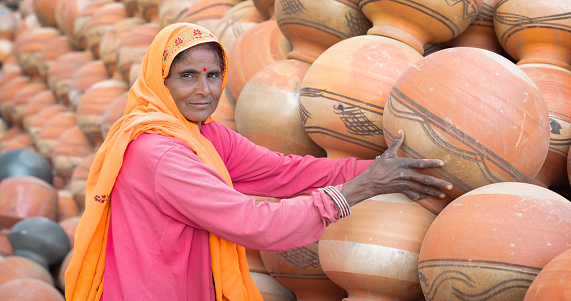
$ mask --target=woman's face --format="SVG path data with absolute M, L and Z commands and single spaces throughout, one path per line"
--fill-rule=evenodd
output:
M 198 45 L 187 50 L 185 55 L 182 60 L 175 61 L 170 69 L 170 75 L 166 78 L 164 82 L 175 102 L 179 110 L 186 119 L 192 122 L 199 124 L 204 121 L 216 110 L 222 91 L 222 72 L 221 67 L 213 50 L 204 45 Z

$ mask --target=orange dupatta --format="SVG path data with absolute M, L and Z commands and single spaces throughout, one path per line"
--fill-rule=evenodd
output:
M 104 142 L 98 150 L 88 176 L 86 191 L 85 209 L 75 233 L 74 253 L 65 274 L 65 295 L 67 301 L 86 300 L 99 300 L 102 295 L 107 238 L 110 215 L 110 195 L 123 161 L 124 153 L 129 143 L 143 133 L 159 134 L 177 138 L 188 144 L 196 153 L 200 159 L 221 174 L 231 187 L 232 183 L 226 167 L 212 144 L 200 134 L 198 125 L 185 119 L 178 109 L 167 88 L 164 84 L 164 79 L 168 74 L 173 58 L 182 51 L 201 43 L 218 42 L 210 32 L 202 27 L 187 23 L 176 23 L 166 27 L 159 32 L 150 46 L 141 64 L 141 74 L 130 89 L 125 115 L 112 126 Z M 211 262 L 217 301 L 228 300 L 263 300 L 250 275 L 244 247 L 235 244 L 220 238 L 210 233 L 209 239 Z M 228 60 L 224 52 L 225 67 L 223 71 L 223 88 L 226 84 Z M 211 115 L 205 123 L 212 121 Z

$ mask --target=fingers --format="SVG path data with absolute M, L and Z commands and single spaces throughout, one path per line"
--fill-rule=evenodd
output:
M 401 158 L 403 159 L 398 158 L 401 160 L 402 167 L 418 169 L 433 168 L 443 167 L 445 163 L 441 160 L 435 159 L 419 159 Z
M 383 157 L 388 158 L 393 158 L 397 157 L 397 153 L 404 140 L 404 133 L 400 128 L 397 133 L 397 135 L 392 142 L 391 146 L 385 151 Z
M 438 187 L 442 189 L 451 190 L 454 186 L 449 182 L 444 180 L 436 177 L 420 173 L 413 170 L 409 170 L 409 171 L 401 173 L 401 179 L 415 182 L 424 185 L 429 186 Z

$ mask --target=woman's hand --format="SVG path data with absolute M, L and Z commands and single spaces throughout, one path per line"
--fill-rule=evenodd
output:
M 414 200 L 419 200 L 425 198 L 429 195 L 439 198 L 444 198 L 445 194 L 436 187 L 448 190 L 452 190 L 452 184 L 448 182 L 438 178 L 420 173 L 416 169 L 433 168 L 438 168 L 444 166 L 444 161 L 435 159 L 421 159 L 399 158 L 397 153 L 404 140 L 404 132 L 400 129 L 397 135 L 388 149 L 370 165 L 370 167 L 358 176 L 344 184 L 342 189 L 342 193 L 351 206 L 361 201 L 376 195 L 391 193 L 402 193 Z

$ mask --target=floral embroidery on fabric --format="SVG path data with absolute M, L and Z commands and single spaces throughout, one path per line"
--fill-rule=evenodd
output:
M 178 37 L 167 46 L 163 53 L 162 64 L 162 68 L 163 76 L 165 69 L 166 63 L 172 54 L 176 53 L 180 48 L 192 41 L 199 38 L 203 39 L 207 39 L 209 38 L 215 41 L 215 37 L 210 33 L 206 31 L 203 31 L 199 29 L 196 29 L 191 32 L 189 32 L 180 37 Z
M 103 203 L 109 200 L 110 200 L 110 196 L 108 195 L 96 195 L 94 198 L 95 201 L 101 203 Z

